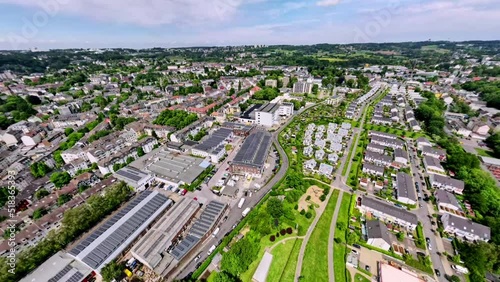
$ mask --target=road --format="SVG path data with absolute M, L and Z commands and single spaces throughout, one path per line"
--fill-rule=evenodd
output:
M 182 279 L 188 276 L 197 269 L 197 264 L 203 262 L 208 256 L 208 249 L 213 245 L 218 245 L 221 240 L 232 230 L 234 226 L 240 222 L 242 218 L 241 212 L 248 207 L 252 208 L 257 205 L 268 192 L 270 192 L 271 188 L 286 175 L 287 170 L 289 166 L 289 160 L 284 150 L 278 142 L 278 137 L 282 130 L 288 126 L 294 119 L 305 111 L 315 106 L 316 105 L 310 105 L 298 111 L 294 118 L 292 118 L 282 125 L 276 131 L 272 133 L 272 138 L 273 144 L 276 148 L 281 158 L 281 166 L 277 173 L 271 178 L 267 184 L 263 186 L 260 190 L 254 193 L 252 197 L 247 197 L 244 206 L 240 209 L 236 207 L 237 201 L 232 204 L 228 210 L 227 215 L 227 219 L 219 225 L 220 230 L 218 234 L 215 238 L 211 236 L 209 237 L 197 247 L 199 252 L 192 255 L 191 258 L 188 257 L 184 259 L 186 262 L 180 265 L 178 269 L 182 271 L 174 274 L 169 280 L 173 280 L 171 278 L 177 277 L 177 279 Z M 194 262 L 194 258 L 199 253 L 201 257 L 198 262 Z M 221 168 L 223 174 L 225 170 L 224 164 Z M 216 181 L 215 175 L 213 178 Z M 208 189 L 208 187 L 202 189 Z
M 415 211 L 414 211 L 421 222 L 423 227 L 424 236 L 430 240 L 432 250 L 427 249 L 425 251 L 431 258 L 433 265 L 433 269 L 437 269 L 441 272 L 441 277 L 436 277 L 437 281 L 448 281 L 444 278 L 444 274 L 453 274 L 452 270 L 447 260 L 442 258 L 437 253 L 441 253 L 445 252 L 442 240 L 438 232 L 434 233 L 433 230 L 437 228 L 437 225 L 432 225 L 432 221 L 437 222 L 436 218 L 432 217 L 432 214 L 435 213 L 433 205 L 431 201 L 427 202 L 423 201 L 424 193 L 429 195 L 433 194 L 429 191 L 425 181 L 426 176 L 420 159 L 417 155 L 415 146 L 412 140 L 406 140 L 409 155 L 411 156 L 410 165 L 414 182 L 420 183 L 421 190 L 418 194 L 420 198 L 419 203 L 419 208 Z

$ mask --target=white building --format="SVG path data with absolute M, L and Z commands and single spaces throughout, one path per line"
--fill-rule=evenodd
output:
M 466 239 L 472 241 L 480 240 L 486 242 L 491 239 L 491 232 L 489 227 L 476 223 L 469 219 L 463 218 L 446 213 L 441 216 L 441 220 L 445 232 L 451 235 L 462 239 Z

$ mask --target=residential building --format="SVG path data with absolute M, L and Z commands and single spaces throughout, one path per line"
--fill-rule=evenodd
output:
M 395 161 L 406 166 L 408 163 L 408 155 L 407 151 L 403 149 L 398 148 L 394 150 L 394 153 Z
M 368 151 L 366 151 L 365 154 L 364 160 L 367 162 L 373 163 L 380 166 L 385 166 L 387 167 L 391 165 L 392 163 L 392 157 L 390 156 L 385 155 Z
M 278 87 L 278 83 L 276 79 L 269 79 L 265 80 L 265 86 L 269 87 L 276 88 Z
M 464 183 L 463 181 L 451 178 L 451 177 L 438 174 L 430 174 L 429 176 L 429 180 L 432 187 L 444 190 L 461 195 L 463 193 L 464 187 Z
M 391 248 L 392 243 L 390 238 L 389 231 L 387 227 L 384 223 L 379 220 L 366 220 L 366 228 L 367 244 L 380 249 L 387 251 Z
M 379 166 L 368 163 L 364 163 L 363 166 L 363 173 L 366 173 L 372 175 L 379 176 L 383 176 L 384 174 L 384 168 L 383 166 Z
M 422 155 L 426 156 L 430 156 L 439 159 L 440 161 L 444 161 L 446 158 L 446 151 L 442 149 L 435 148 L 427 146 L 423 146 L 422 149 Z
M 438 211 L 451 213 L 455 215 L 463 215 L 462 209 L 459 203 L 454 194 L 444 190 L 438 189 L 435 193 L 436 202 L 439 209 L 440 210 Z
M 396 187 L 397 196 L 396 198 L 398 202 L 401 202 L 410 205 L 415 205 L 417 201 L 417 196 L 416 191 L 413 184 L 411 176 L 407 174 L 402 172 L 398 172 L 396 178 Z
M 381 154 L 385 153 L 384 152 L 386 147 L 384 146 L 372 143 L 369 143 L 367 146 L 366 150 L 369 151 Z
M 390 223 L 397 224 L 410 230 L 415 230 L 418 223 L 418 219 L 416 215 L 401 208 L 395 206 L 366 196 L 361 196 L 363 197 L 358 198 L 358 207 L 362 213 L 370 215 L 377 218 L 386 223 Z
M 314 84 L 302 81 L 300 81 L 293 84 L 293 88 L 292 92 L 294 93 L 298 93 L 311 94 L 313 85 Z
M 398 149 L 396 148 L 403 149 L 404 147 L 404 142 L 398 139 L 393 139 L 374 135 L 372 136 L 371 137 L 371 143 L 377 144 L 382 146 L 389 147 L 393 149 Z
M 422 150 L 424 146 L 426 146 L 431 147 L 432 145 L 429 140 L 423 137 L 419 137 L 416 141 L 417 143 L 417 148 L 420 150 Z
M 429 156 L 424 156 L 424 158 L 423 162 L 426 169 L 427 173 L 432 174 L 432 173 L 441 174 L 445 175 L 446 173 L 439 160 L 439 159 Z
M 491 232 L 489 227 L 478 223 L 473 222 L 472 220 L 445 213 L 441 217 L 441 221 L 445 232 L 453 236 L 457 237 L 461 239 L 466 239 L 470 241 L 479 241 L 479 240 L 487 242 L 491 239 Z

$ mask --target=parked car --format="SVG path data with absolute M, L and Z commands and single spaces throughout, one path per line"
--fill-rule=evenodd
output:
M 353 244 L 352 246 L 356 248 L 361 249 L 361 246 L 358 244 Z
M 437 269 L 435 269 L 435 272 L 438 277 L 440 276 L 440 271 Z

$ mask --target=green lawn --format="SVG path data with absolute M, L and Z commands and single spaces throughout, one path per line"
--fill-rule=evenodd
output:
M 475 148 L 475 149 L 477 152 L 479 156 L 489 157 L 496 158 L 493 152 L 491 151 L 479 148 Z
M 340 243 L 334 242 L 334 261 L 335 281 L 347 281 L 346 272 L 345 258 L 346 256 L 346 234 L 348 227 L 349 217 L 349 213 L 351 202 L 351 194 L 344 194 L 342 198 L 341 204 L 337 220 L 335 235 L 336 241 L 339 241 Z
M 270 281 L 280 281 L 286 266 L 288 262 L 291 258 L 290 256 L 294 248 L 297 243 L 298 239 L 292 239 L 294 240 L 289 240 L 275 247 L 272 251 L 273 258 L 269 272 L 267 280 Z
M 293 282 L 295 277 L 296 265 L 297 265 L 298 257 L 302 243 L 303 239 L 297 239 L 288 259 L 288 260 L 281 276 L 280 282 Z M 271 281 L 275 282 L 273 280 L 269 280 L 267 281 Z
M 334 190 L 324 212 L 318 222 L 309 240 L 305 251 L 301 273 L 303 280 L 300 281 L 311 281 L 318 282 L 323 281 L 328 282 L 328 244 L 331 222 L 339 194 L 339 190 Z
M 356 138 L 357 139 L 359 134 L 358 134 L 356 135 L 355 135 L 353 140 L 352 143 L 350 150 L 349 148 L 349 153 L 346 160 L 346 163 L 345 163 L 342 171 L 342 175 L 345 176 L 348 168 L 348 164 L 351 159 L 353 151 L 355 148 L 353 147 L 356 142 Z
M 358 273 L 356 273 L 354 277 L 354 282 L 371 282 L 371 280 L 362 275 Z
M 404 136 L 410 138 L 415 139 L 421 137 L 427 137 L 425 133 L 424 132 L 420 132 L 408 131 L 390 127 L 385 126 L 366 123 L 363 127 L 367 130 L 372 130 L 384 132 L 397 135 L 400 137 Z

